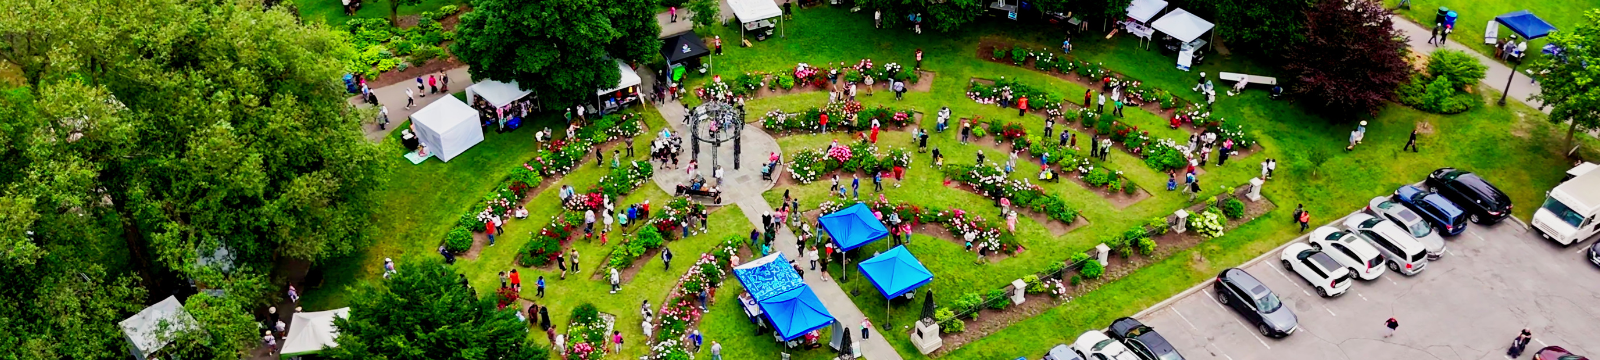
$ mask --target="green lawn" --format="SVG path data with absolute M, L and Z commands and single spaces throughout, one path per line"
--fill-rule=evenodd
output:
M 1445 7 L 1458 13 L 1458 19 L 1449 38 L 1466 45 L 1474 50 L 1492 58 L 1494 54 L 1493 46 L 1483 43 L 1487 23 L 1500 15 L 1520 10 L 1527 10 L 1559 29 L 1572 29 L 1584 20 L 1583 12 L 1600 6 L 1600 2 L 1589 0 L 1542 0 L 1525 2 L 1509 0 L 1413 0 L 1409 10 L 1399 8 L 1396 12 L 1409 18 L 1426 28 L 1432 28 L 1439 7 Z M 1539 50 L 1546 42 L 1542 38 L 1529 42 L 1528 53 L 1539 54 Z M 1496 23 L 1499 28 L 1499 37 L 1503 38 L 1516 34 L 1512 30 Z M 1401 0 L 1383 0 L 1389 8 L 1396 8 Z
M 346 16 L 342 3 L 338 0 L 314 0 L 316 1 L 296 2 L 301 18 L 314 21 L 320 21 L 331 26 L 341 26 L 348 20 L 352 18 L 389 18 L 389 0 L 375 1 L 369 0 L 364 2 L 361 8 L 354 16 Z M 400 16 L 419 14 L 424 11 L 433 11 L 444 5 L 466 5 L 468 1 L 458 0 L 422 0 L 420 4 L 414 5 L 401 6 L 398 12 Z

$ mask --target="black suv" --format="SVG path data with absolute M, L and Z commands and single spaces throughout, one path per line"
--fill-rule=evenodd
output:
M 1218 275 L 1213 287 L 1218 301 L 1245 317 L 1253 324 L 1262 335 L 1277 338 L 1285 337 L 1293 333 L 1298 327 L 1296 315 L 1288 308 L 1284 306 L 1279 298 L 1261 282 L 1242 269 L 1231 268 L 1223 271 Z
M 1180 360 L 1184 359 L 1167 340 L 1153 329 L 1130 317 L 1124 317 L 1115 320 L 1110 326 L 1107 332 L 1109 336 L 1122 342 L 1136 354 L 1144 360 Z
M 1460 208 L 1469 214 L 1469 219 L 1475 223 L 1492 224 L 1503 220 L 1511 214 L 1512 204 L 1510 198 L 1494 186 L 1473 173 L 1452 168 L 1441 168 L 1430 173 L 1425 182 L 1429 187 L 1453 202 Z

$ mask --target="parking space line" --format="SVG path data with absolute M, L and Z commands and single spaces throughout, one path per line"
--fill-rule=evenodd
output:
M 1293 279 L 1289 277 L 1282 271 L 1277 269 L 1276 266 L 1266 265 L 1274 270 L 1282 276 L 1289 280 L 1291 284 L 1295 286 L 1308 296 L 1311 296 L 1311 294 L 1303 288 L 1299 286 L 1298 282 Z
M 1255 329 L 1245 325 L 1236 317 L 1232 317 L 1232 320 L 1241 326 L 1245 328 L 1247 334 L 1248 333 L 1265 347 L 1270 350 L 1270 346 L 1255 333 Z M 1210 296 L 1214 304 L 1215 304 L 1225 312 L 1229 312 L 1227 308 L 1217 301 L 1215 296 Z M 1212 295 L 1208 289 L 1204 291 L 1209 295 Z
M 1482 241 L 1488 241 L 1482 237 L 1475 232 L 1468 231 L 1468 233 L 1472 235 Z
M 1213 343 L 1209 343 L 1206 345 L 1209 345 L 1216 349 L 1217 353 L 1222 355 L 1226 358 L 1230 360 L 1234 360 L 1230 356 L 1223 352 L 1221 348 Z
M 1368 299 L 1363 296 L 1365 295 L 1363 295 L 1358 292 L 1352 292 L 1354 293 L 1359 297 L 1363 299 L 1363 301 L 1369 301 Z
M 1387 276 L 1379 276 L 1390 282 L 1391 284 L 1398 285 L 1398 283 L 1391 279 Z M 1389 273 L 1397 273 L 1396 271 L 1392 271 Z
M 1195 330 L 1200 330 L 1196 326 L 1179 311 L 1175 306 L 1170 309 L 1176 314 L 1190 326 Z
M 1319 305 L 1322 307 L 1333 316 L 1338 316 L 1333 312 L 1331 310 L 1331 309 L 1324 305 Z
M 1456 256 L 1455 255 L 1452 251 L 1447 248 L 1445 251 L 1452 256 Z
M 1535 341 L 1539 342 L 1541 346 L 1548 346 L 1547 344 L 1538 338 L 1534 338 Z

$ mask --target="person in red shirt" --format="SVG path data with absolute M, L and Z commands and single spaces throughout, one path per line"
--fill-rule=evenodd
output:
M 823 132 L 827 132 L 828 116 L 825 112 L 820 115 L 820 119 L 821 131 Z
M 433 75 L 429 75 L 427 82 L 430 88 L 430 93 L 437 93 L 438 91 L 437 82 L 437 78 Z
M 512 269 L 509 274 L 509 279 L 512 289 L 520 294 L 521 287 L 521 283 L 520 276 L 517 271 L 518 270 Z
M 923 52 L 921 49 L 917 49 L 915 53 L 915 60 L 916 62 L 914 70 L 920 70 L 920 66 L 923 58 Z
M 1092 97 L 1092 90 L 1086 90 L 1083 104 L 1083 108 L 1087 109 L 1090 104 Z
M 1018 101 L 1019 116 L 1024 116 L 1028 109 L 1028 99 L 1026 95 L 1023 95 Z

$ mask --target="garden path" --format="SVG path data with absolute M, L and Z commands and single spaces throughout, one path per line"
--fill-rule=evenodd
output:
M 1513 71 L 1506 64 L 1487 57 L 1452 39 L 1446 42 L 1445 48 L 1460 50 L 1478 59 L 1480 63 L 1487 66 L 1486 76 L 1480 83 L 1502 92 L 1506 87 L 1507 76 Z M 1395 27 L 1407 36 L 1410 47 L 1420 53 L 1430 53 L 1438 47 L 1427 42 L 1431 35 L 1431 28 L 1425 27 L 1401 16 L 1393 16 Z M 1508 99 L 1514 99 L 1536 108 L 1542 106 L 1541 102 L 1528 98 L 1540 92 L 1540 85 L 1533 82 L 1524 72 L 1519 72 L 1511 82 Z M 1464 39 L 1471 42 L 1476 46 L 1489 46 L 1481 44 L 1483 39 Z M 1552 110 L 1549 108 L 1539 109 L 1548 114 Z M 1538 49 L 1529 49 L 1531 53 Z
M 411 80 L 371 90 L 377 95 L 379 103 L 388 106 L 390 123 L 386 129 L 380 130 L 375 121 L 365 121 L 361 124 L 361 128 L 367 139 L 375 143 L 381 143 L 383 138 L 391 131 L 407 120 L 412 113 L 425 107 L 440 98 L 451 95 L 443 92 L 425 97 L 416 96 L 414 105 L 408 110 L 405 105 L 407 101 L 405 91 L 408 87 L 415 92 L 415 82 Z M 448 70 L 447 75 L 451 80 L 449 88 L 453 91 L 462 91 L 471 84 L 471 78 L 468 72 L 468 67 L 463 66 L 458 68 Z M 347 100 L 358 108 L 365 108 L 375 106 L 363 102 L 358 93 Z M 426 76 L 428 74 L 418 73 L 414 75 Z
M 775 139 L 754 125 L 746 125 L 743 135 L 744 164 L 737 171 L 725 165 L 724 204 L 733 203 L 738 205 L 753 225 L 759 227 L 762 213 L 776 212 L 761 195 L 773 186 L 773 182 L 763 181 L 760 177 L 760 165 L 768 152 L 781 152 Z M 835 281 L 823 281 L 818 271 L 807 271 L 804 276 L 805 282 L 811 287 L 827 309 L 843 326 L 856 327 L 865 316 L 862 312 Z M 903 359 L 881 334 L 876 334 L 868 339 L 862 347 L 863 356 L 868 359 L 881 360 L 898 360 Z M 797 237 L 786 227 L 780 227 L 773 247 L 783 252 L 788 259 L 803 261 L 800 253 L 796 252 Z M 683 123 L 684 107 L 677 101 L 670 101 L 656 108 L 672 127 L 679 132 L 687 131 L 687 125 Z M 687 179 L 689 175 L 681 169 L 666 169 L 655 172 L 654 181 L 664 189 L 674 189 L 675 185 Z M 720 155 L 724 160 L 731 159 L 731 147 L 724 146 Z M 705 161 L 699 171 L 709 179 L 712 171 Z M 647 85 L 654 79 L 646 79 Z

